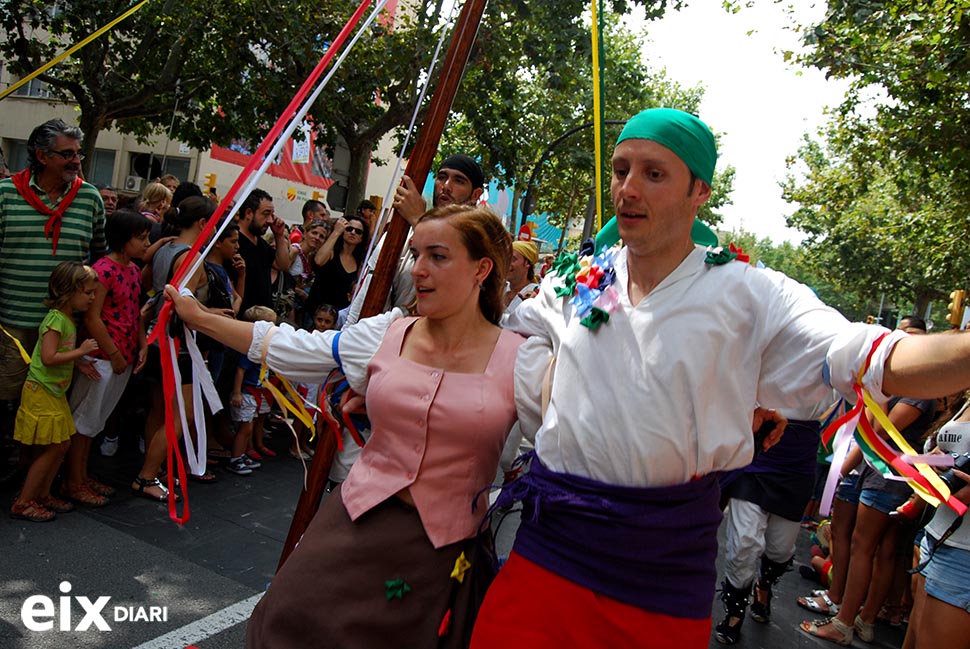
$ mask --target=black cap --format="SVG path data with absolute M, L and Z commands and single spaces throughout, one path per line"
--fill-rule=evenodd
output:
M 445 158 L 438 169 L 451 169 L 462 172 L 471 182 L 473 188 L 483 188 L 484 184 L 484 173 L 478 163 L 472 158 L 463 154 L 455 154 Z

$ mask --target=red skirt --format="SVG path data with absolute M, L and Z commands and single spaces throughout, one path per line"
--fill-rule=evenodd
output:
M 711 619 L 687 619 L 649 612 L 594 592 L 559 576 L 513 552 L 491 585 L 477 617 L 470 649 L 494 649 L 500 647 L 528 647 L 532 649 L 576 649 L 631 647 L 654 649 L 705 649 L 710 645 Z

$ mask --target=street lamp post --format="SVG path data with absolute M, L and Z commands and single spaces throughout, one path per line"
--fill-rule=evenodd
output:
M 521 220 L 519 226 L 519 231 L 524 226 L 529 215 L 534 212 L 537 199 L 534 194 L 536 184 L 538 180 L 542 165 L 546 162 L 556 148 L 560 144 L 578 131 L 594 126 L 594 122 L 588 122 L 571 128 L 551 143 L 543 153 L 533 168 L 527 187 L 525 198 L 523 200 Z M 626 120 L 605 120 L 603 124 L 616 125 L 622 125 L 626 123 Z M 594 191 L 599 189 L 595 187 Z

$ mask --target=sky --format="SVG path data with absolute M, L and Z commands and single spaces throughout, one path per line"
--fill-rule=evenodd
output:
M 775 244 L 788 240 L 797 244 L 804 236 L 785 226 L 785 218 L 794 208 L 783 200 L 778 183 L 787 175 L 786 159 L 796 153 L 805 132 L 814 134 L 826 121 L 825 108 L 838 106 L 848 83 L 826 80 L 822 72 L 784 63 L 781 52 L 786 49 L 799 49 L 800 42 L 782 5 L 770 0 L 758 0 L 734 15 L 722 10 L 720 0 L 689 0 L 691 5 L 679 11 L 668 10 L 663 19 L 645 24 L 649 38 L 643 56 L 648 65 L 667 68 L 668 77 L 689 88 L 700 83 L 706 89 L 699 115 L 720 137 L 718 170 L 729 164 L 736 168 L 732 205 L 724 207 L 722 229 L 742 228 L 761 237 L 770 237 Z M 825 3 L 793 0 L 800 23 L 820 19 L 824 14 Z

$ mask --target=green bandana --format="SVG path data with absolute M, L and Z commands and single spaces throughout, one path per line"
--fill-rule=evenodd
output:
M 717 158 L 716 144 L 713 135 L 707 125 L 691 114 L 678 110 L 667 108 L 656 108 L 642 111 L 627 122 L 615 144 L 631 138 L 652 140 L 666 147 L 675 153 L 698 178 L 712 186 L 714 170 Z

